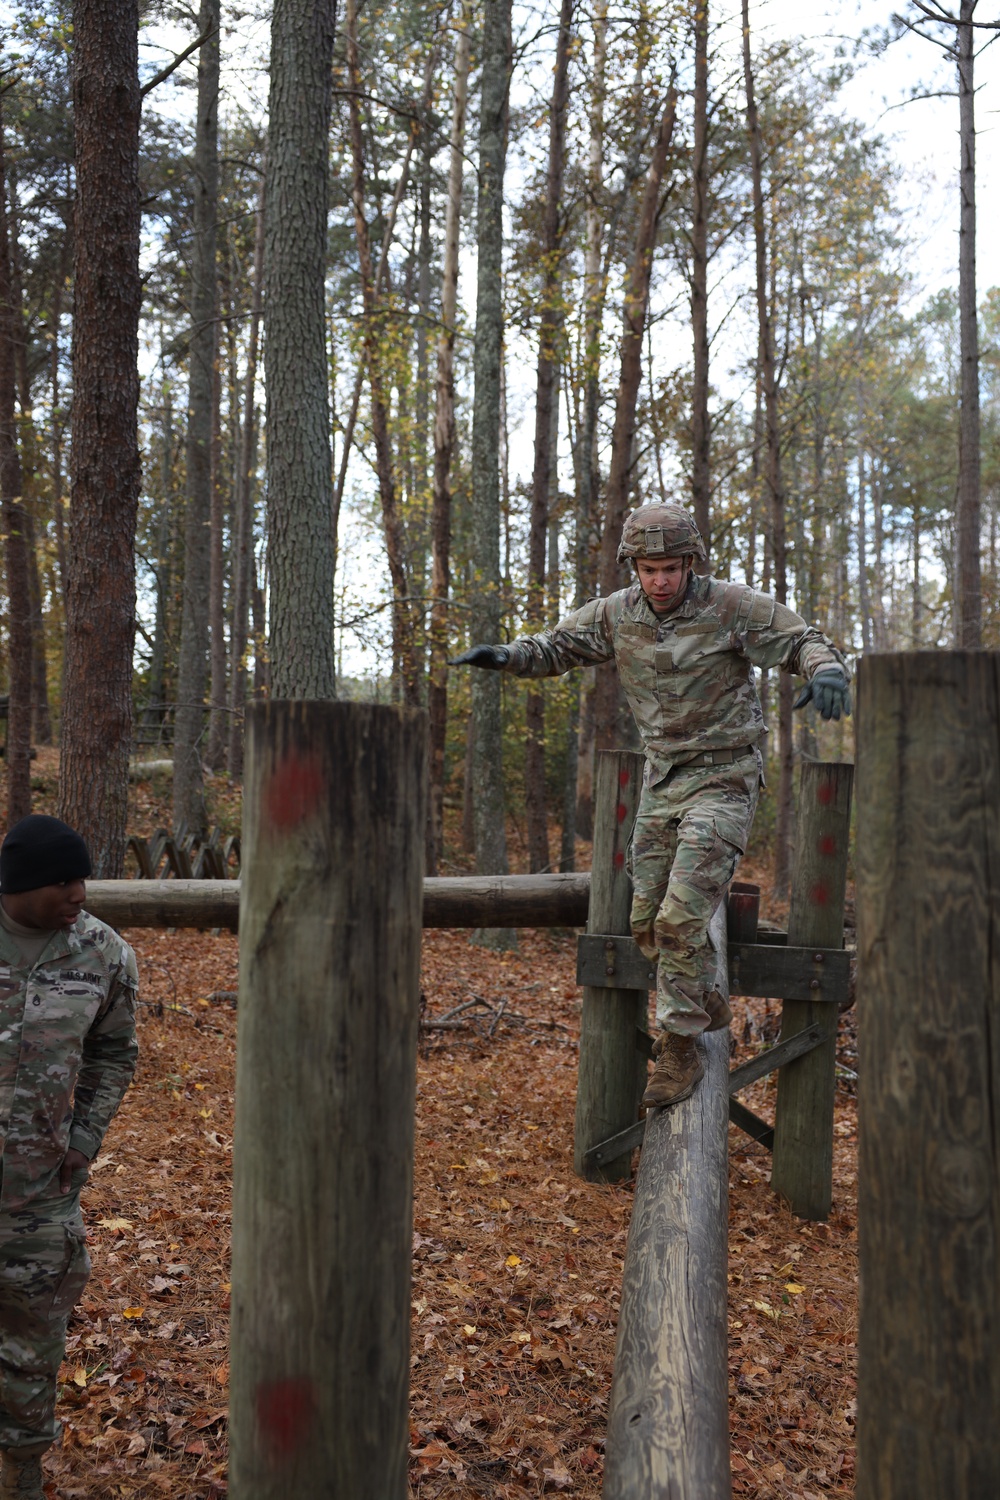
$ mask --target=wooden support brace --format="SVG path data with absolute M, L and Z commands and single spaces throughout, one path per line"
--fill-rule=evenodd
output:
M 782 1041 L 815 1023 L 824 1028 L 824 1043 L 782 1069 L 778 1078 L 772 1187 L 788 1201 L 791 1211 L 801 1217 L 822 1220 L 828 1216 L 832 1200 L 833 1135 L 838 1010 L 814 1003 L 814 995 L 783 996 Z M 806 763 L 801 768 L 796 849 L 788 927 L 788 944 L 828 949 L 842 946 L 853 766 L 849 764 Z
M 729 988 L 732 994 L 817 1004 L 825 1002 L 841 1005 L 848 999 L 850 980 L 850 954 L 842 949 L 758 944 L 728 944 Z M 578 938 L 577 983 L 594 988 L 656 988 L 656 970 L 629 936 L 589 933 Z
M 577 1098 L 574 1127 L 574 1167 L 578 1175 L 615 1180 L 631 1175 L 631 1148 L 596 1168 L 587 1161 L 589 1150 L 634 1124 L 647 1071 L 646 1061 L 635 1045 L 636 1029 L 645 1029 L 648 1007 L 647 986 L 620 980 L 612 987 L 587 985 L 583 988 Z M 628 933 L 632 889 L 624 863 L 641 790 L 643 756 L 632 752 L 603 752 L 598 756 L 589 927 L 592 931 L 622 935 Z

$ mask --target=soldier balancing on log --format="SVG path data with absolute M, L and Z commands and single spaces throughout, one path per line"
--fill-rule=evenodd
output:
M 766 732 L 752 668 L 779 668 L 808 678 L 794 706 L 814 701 L 824 720 L 850 713 L 849 679 L 843 655 L 825 635 L 763 592 L 694 573 L 693 563 L 707 560 L 703 541 L 692 517 L 678 505 L 648 504 L 633 511 L 625 521 L 617 561 L 631 560 L 637 575 L 631 586 L 585 604 L 548 631 L 516 639 L 509 645 L 475 645 L 454 663 L 508 671 L 522 677 L 545 677 L 614 659 L 643 742 L 646 760 L 642 793 L 627 861 L 633 887 L 631 930 L 638 947 L 657 968 L 655 1067 L 642 1101 L 647 1107 L 672 1105 L 689 1096 L 704 1072 L 694 1041 L 702 1031 L 727 1028 L 732 1016 L 727 1001 L 714 987 L 715 960 L 708 936 L 710 920 L 727 890 L 747 844 L 762 780 L 761 743 Z
M 92 864 L 83 839 L 59 819 L 35 815 L 21 820 L 8 833 L 0 850 L 0 1327 L 0 1500 L 43 1500 L 42 1457 L 61 1431 L 54 1415 L 57 1373 L 64 1354 L 68 1318 L 88 1279 L 90 1268 L 79 1198 L 90 1165 L 133 1076 L 137 1054 L 135 1019 L 137 969 L 133 951 L 113 930 L 81 909 Z

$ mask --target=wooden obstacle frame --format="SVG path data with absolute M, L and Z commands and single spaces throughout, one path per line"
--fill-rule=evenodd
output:
M 609 1422 L 605 1488 L 606 1500 L 722 1500 L 729 1492 L 726 1377 L 727 1123 L 729 1119 L 773 1151 L 775 1176 L 786 1166 L 786 1193 L 794 1212 L 822 1218 L 829 1211 L 836 1017 L 851 995 L 850 958 L 842 939 L 851 766 L 806 766 L 802 779 L 799 844 L 788 933 L 759 930 L 756 941 L 727 940 L 720 909 L 714 927 L 721 987 L 782 1000 L 782 1036 L 774 1047 L 730 1071 L 727 1033 L 704 1037 L 707 1076 L 688 1102 L 643 1121 L 636 1119 L 651 1041 L 646 1028 L 654 971 L 628 935 L 627 845 L 641 787 L 642 757 L 613 751 L 599 758 L 593 874 L 424 879 L 422 890 L 423 927 L 589 926 L 578 942 L 577 975 L 584 991 L 574 1153 L 579 1173 L 611 1181 L 630 1172 L 634 1147 L 644 1143 L 627 1254 Z M 247 879 L 198 879 L 171 863 L 176 878 L 89 882 L 87 908 L 116 926 L 237 927 L 262 896 L 246 890 Z M 797 1067 L 806 1073 L 798 1088 L 779 1093 L 776 1126 L 758 1119 L 734 1096 L 775 1068 L 790 1076 Z M 247 1404 L 234 1427 L 236 1463 L 246 1477 L 256 1460 Z M 256 1344 L 250 1356 L 245 1328 L 234 1341 L 234 1369 L 250 1357 L 264 1370 L 269 1354 Z M 278 1466 L 253 1487 L 253 1496 L 277 1495 L 282 1487 Z M 379 1500 L 402 1493 L 398 1471 L 384 1480 Z M 347 1460 L 317 1453 L 314 1472 Z M 270 754 L 265 735 L 257 755 Z

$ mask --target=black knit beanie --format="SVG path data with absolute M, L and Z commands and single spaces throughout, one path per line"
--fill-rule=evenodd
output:
M 83 838 L 58 818 L 42 815 L 29 815 L 18 822 L 9 830 L 0 849 L 0 892 L 12 894 L 34 890 L 49 885 L 89 877 L 92 872 L 90 856 Z

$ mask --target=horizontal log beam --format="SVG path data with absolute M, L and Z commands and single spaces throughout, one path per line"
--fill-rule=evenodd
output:
M 489 877 L 428 877 L 423 884 L 423 924 L 424 928 L 577 927 L 586 924 L 590 883 L 589 873 Z M 88 881 L 86 910 L 115 927 L 169 927 L 222 928 L 238 930 L 240 880 Z

